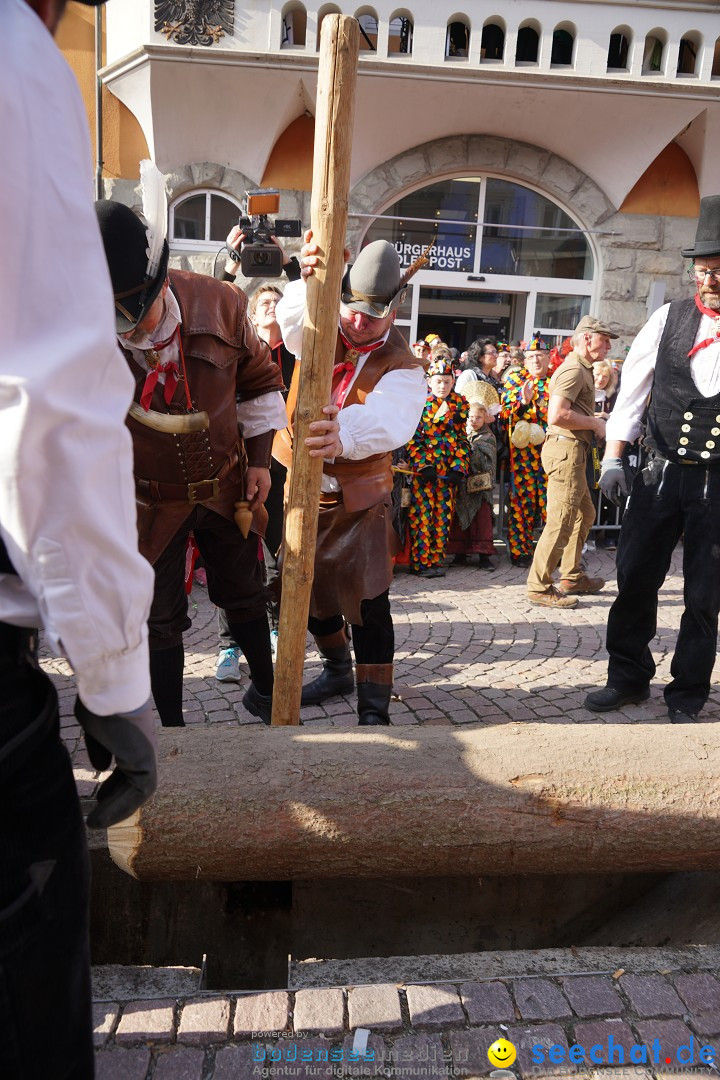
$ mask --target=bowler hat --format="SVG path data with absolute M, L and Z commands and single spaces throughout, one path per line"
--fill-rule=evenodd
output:
M 584 315 L 574 330 L 573 334 L 586 333 L 595 333 L 603 335 L 615 340 L 619 335 L 613 331 L 603 322 L 590 315 Z
M 700 204 L 700 209 L 694 245 L 692 248 L 682 249 L 682 256 L 690 258 L 720 256 L 720 195 L 702 197 Z
M 169 248 L 166 240 L 157 273 L 151 278 L 147 278 L 148 240 L 146 228 L 141 220 L 128 206 L 113 200 L 101 200 L 95 203 L 95 207 L 111 278 L 116 310 L 116 333 L 122 334 L 132 331 L 142 320 L 159 294 L 167 274 Z
M 364 247 L 354 264 L 348 270 L 343 280 L 341 297 L 344 304 L 351 309 L 375 318 L 385 318 L 398 307 L 405 297 L 406 289 L 401 287 L 401 269 L 398 254 L 392 244 L 384 240 L 377 240 Z

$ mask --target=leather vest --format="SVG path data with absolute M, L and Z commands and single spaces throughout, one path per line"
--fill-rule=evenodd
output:
M 209 414 L 209 429 L 200 432 L 180 435 L 155 431 L 129 416 L 127 422 L 133 441 L 140 552 L 153 564 L 194 507 L 187 494 L 189 484 L 197 493 L 197 500 L 227 519 L 233 518 L 235 502 L 242 498 L 246 457 L 237 422 L 236 399 L 245 400 L 283 388 L 281 372 L 246 316 L 247 296 L 235 286 L 200 274 L 172 270 L 169 274 L 171 288 L 178 301 L 182 319 L 181 332 L 189 392 L 194 407 Z M 161 384 L 157 384 L 150 406 L 157 413 L 184 413 L 186 409 L 186 389 L 181 377 L 170 405 L 165 404 Z M 124 353 L 136 381 L 134 400 L 138 403 L 147 373 L 136 364 L 128 351 Z M 184 487 L 186 494 L 173 497 L 166 492 Z M 209 479 L 220 474 L 216 490 Z M 262 513 L 255 524 L 262 533 Z M 173 485 L 163 491 L 162 485 Z
M 346 509 L 351 513 L 365 510 L 385 499 L 391 493 L 393 484 L 391 450 L 358 460 L 337 459 L 332 463 L 323 462 L 323 472 L 338 481 Z M 423 363 L 411 353 L 401 333 L 393 325 L 386 342 L 382 347 L 370 353 L 345 400 L 344 405 L 364 404 L 366 398 L 384 375 L 391 371 L 424 367 Z M 291 422 L 286 432 L 277 434 L 273 451 L 274 456 L 289 468 L 291 463 L 292 420 L 296 403 L 300 364 L 296 365 L 288 401 L 288 412 Z M 338 334 L 334 363 L 342 363 L 346 350 Z
M 720 393 L 704 398 L 693 381 L 688 354 L 694 346 L 701 317 L 694 300 L 671 301 L 664 330 L 658 350 L 647 420 L 646 445 L 676 464 L 714 464 L 720 461 Z

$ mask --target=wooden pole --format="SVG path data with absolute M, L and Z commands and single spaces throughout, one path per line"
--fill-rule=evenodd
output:
M 288 505 L 286 509 L 282 591 L 272 719 L 272 725 L 298 725 L 308 616 L 313 575 L 322 470 L 321 458 L 310 458 L 304 444 L 310 422 L 323 418 L 322 408 L 329 403 L 337 332 L 338 308 L 344 261 L 358 46 L 358 24 L 356 18 L 332 14 L 323 19 L 319 62 L 311 208 L 312 239 L 318 246 L 318 264 L 307 282 L 307 296 L 297 403 L 294 422 L 294 444 Z
M 141 880 L 282 880 L 345 877 L 444 876 L 716 870 L 720 867 L 720 744 L 715 725 L 575 725 L 569 716 L 567 724 L 517 724 L 469 728 L 403 727 L 344 732 L 317 723 L 279 739 L 269 730 L 219 726 L 159 730 L 159 783 L 157 793 L 132 818 L 108 831 L 110 855 L 121 867 Z

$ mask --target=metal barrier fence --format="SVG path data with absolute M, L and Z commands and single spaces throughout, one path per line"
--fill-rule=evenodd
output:
M 600 532 L 618 534 L 621 526 L 624 506 L 617 507 L 605 500 L 601 490 L 599 488 L 590 491 L 596 506 L 596 515 L 595 522 L 591 529 L 591 536 Z M 494 509 L 496 517 L 496 534 L 498 539 L 506 539 L 507 533 L 507 526 L 509 482 L 505 461 L 500 464 L 498 482 L 495 486 L 494 497 Z

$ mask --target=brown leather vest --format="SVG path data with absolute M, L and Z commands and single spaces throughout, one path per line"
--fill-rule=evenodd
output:
M 343 501 L 349 513 L 365 510 L 386 498 L 392 490 L 391 450 L 359 460 L 336 459 L 333 463 L 323 462 L 323 472 L 337 480 L 341 489 Z M 396 327 L 392 326 L 387 340 L 382 347 L 370 353 L 345 400 L 344 405 L 364 404 L 366 398 L 384 375 L 391 371 L 418 368 L 423 369 L 423 363 L 411 353 L 402 335 Z M 287 409 L 290 422 L 286 431 L 277 433 L 272 454 L 290 469 L 292 454 L 292 426 L 297 398 L 300 365 L 296 365 L 287 402 Z M 346 352 L 346 348 L 338 334 L 334 363 L 342 363 Z
M 171 287 L 180 307 L 182 323 L 181 330 L 187 385 L 193 408 L 209 414 L 209 429 L 194 434 L 174 434 L 156 431 L 129 417 L 127 422 L 133 439 L 140 550 L 153 563 L 193 508 L 187 496 L 167 497 L 168 486 L 186 487 L 223 474 L 213 498 L 211 485 L 197 487 L 197 500 L 228 519 L 233 517 L 234 503 L 243 497 L 245 455 L 237 424 L 236 397 L 243 401 L 283 388 L 281 374 L 266 344 L 260 340 L 246 317 L 247 296 L 235 286 L 204 275 L 172 270 L 169 275 Z M 163 387 L 156 385 L 150 408 L 162 414 L 187 412 L 186 385 L 181 377 L 170 405 L 164 402 Z M 147 373 L 136 364 L 129 352 L 123 350 L 136 382 L 134 401 L 139 402 Z

